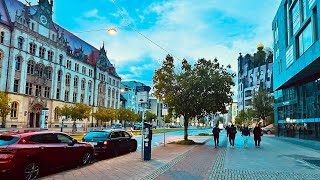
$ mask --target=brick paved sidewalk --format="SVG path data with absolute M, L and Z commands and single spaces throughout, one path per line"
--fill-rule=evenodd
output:
M 92 180 L 97 179 L 114 179 L 118 180 L 125 179 L 135 179 L 133 180 L 142 179 L 152 179 L 160 174 L 164 172 L 183 159 L 189 155 L 190 151 L 201 145 L 189 146 L 180 145 L 172 144 L 167 144 L 166 147 L 160 146 L 152 149 L 152 160 L 148 161 L 141 161 L 141 152 L 136 152 L 113 158 L 99 161 L 87 166 L 75 169 L 70 170 L 42 178 L 43 179 L 88 179 Z M 198 142 L 203 142 L 213 137 L 202 137 L 202 139 L 196 136 Z

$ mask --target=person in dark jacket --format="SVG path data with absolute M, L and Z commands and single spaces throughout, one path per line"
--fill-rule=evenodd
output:
M 228 124 L 225 129 L 227 133 L 227 137 L 228 137 L 229 129 L 230 128 Z
M 259 148 L 260 146 L 261 137 L 262 131 L 260 127 L 260 125 L 258 125 L 254 128 L 253 132 L 254 136 L 255 146 Z
M 235 147 L 234 146 L 235 136 L 237 132 L 236 127 L 232 124 L 230 128 L 229 129 L 229 134 L 228 132 L 229 138 L 229 140 L 231 148 Z
M 242 127 L 242 135 L 241 136 L 243 137 L 244 143 L 244 147 L 247 148 L 248 147 L 247 142 L 248 144 L 248 136 L 250 136 L 250 131 L 248 127 L 246 125 L 243 129 Z
M 219 136 L 220 130 L 218 126 L 218 124 L 215 124 L 217 125 L 213 128 L 212 132 L 214 137 L 215 145 L 215 147 L 216 149 L 219 143 Z

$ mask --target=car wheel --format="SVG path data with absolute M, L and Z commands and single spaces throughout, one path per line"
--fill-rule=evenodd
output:
M 31 161 L 33 162 L 29 162 L 24 166 L 23 171 L 23 175 L 24 179 L 29 180 L 35 179 L 39 176 L 40 168 L 38 164 L 38 163 Z
M 84 154 L 82 160 L 82 165 L 84 166 L 90 164 L 92 159 L 92 155 L 88 152 L 87 152 L 85 153 Z

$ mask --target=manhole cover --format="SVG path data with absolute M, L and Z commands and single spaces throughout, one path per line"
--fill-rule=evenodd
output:
M 305 159 L 303 160 L 313 165 L 320 167 L 320 160 L 315 160 Z

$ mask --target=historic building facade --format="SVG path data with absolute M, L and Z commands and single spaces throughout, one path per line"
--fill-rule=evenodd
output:
M 319 13 L 320 0 L 282 0 L 273 22 L 272 26 L 274 38 L 274 63 L 273 67 L 274 73 L 274 87 L 275 91 L 274 95 L 275 101 L 274 111 L 275 117 L 276 134 L 282 136 L 306 139 L 311 139 L 320 140 L 320 75 L 319 71 L 320 63 L 320 52 L 319 29 L 320 20 Z
M 39 127 L 45 115 L 48 119 L 48 123 L 50 127 L 59 127 L 61 122 L 56 113 L 56 108 L 70 103 L 84 103 L 94 107 L 103 107 L 118 108 L 120 104 L 120 89 L 121 79 L 116 72 L 115 67 L 110 63 L 104 46 L 99 50 L 87 43 L 57 24 L 52 19 L 52 13 L 53 1 L 43 0 L 39 0 L 38 5 L 31 6 L 27 6 L 17 0 L 0 0 L 0 91 L 4 91 L 8 93 L 10 98 L 12 110 L 7 119 L 7 127 Z M 72 123 L 69 119 L 65 124 L 65 127 Z M 79 125 L 84 124 L 84 122 L 78 122 Z
M 264 47 L 261 43 L 257 47 L 258 52 L 253 55 L 247 54 L 244 57 L 241 53 L 238 59 L 238 82 L 237 111 L 246 110 L 253 107 L 253 99 L 256 93 L 259 89 L 263 89 L 267 90 L 268 94 L 273 97 L 273 93 L 272 76 L 273 78 L 272 69 L 273 61 L 272 52 L 265 52 Z

